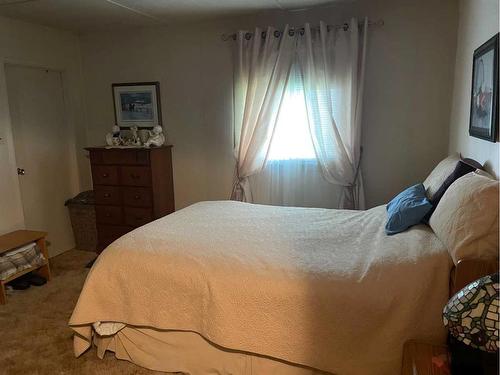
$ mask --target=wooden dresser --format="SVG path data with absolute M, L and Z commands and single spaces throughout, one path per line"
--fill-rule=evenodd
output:
M 120 149 L 116 148 L 96 147 L 86 148 L 90 154 L 95 203 L 98 238 L 98 252 L 100 252 L 113 241 L 133 229 L 171 213 L 175 211 L 174 200 L 172 162 L 171 152 L 172 146 L 163 146 L 156 148 L 128 148 Z

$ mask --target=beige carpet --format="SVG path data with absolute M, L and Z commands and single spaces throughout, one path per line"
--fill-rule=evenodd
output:
M 95 253 L 73 250 L 51 259 L 52 281 L 41 287 L 31 287 L 25 291 L 15 291 L 8 295 L 6 305 L 0 305 L 0 374 L 20 374 L 24 375 L 49 374 L 158 374 L 158 372 L 147 370 L 126 361 L 117 360 L 112 354 L 107 354 L 103 361 L 97 358 L 95 349 L 91 349 L 79 358 L 74 357 L 72 349 L 72 333 L 67 324 L 88 271 L 84 265 L 95 257 Z

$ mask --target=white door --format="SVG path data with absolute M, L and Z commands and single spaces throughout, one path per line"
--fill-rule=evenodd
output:
M 71 181 L 72 154 L 70 133 L 65 120 L 65 107 L 61 72 L 23 66 L 7 65 L 6 72 L 8 96 L 16 160 L 26 229 L 48 231 L 48 249 L 51 257 L 74 247 L 74 241 L 67 208 L 63 203 L 72 196 Z

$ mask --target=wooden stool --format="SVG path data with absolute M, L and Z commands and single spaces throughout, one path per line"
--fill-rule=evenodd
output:
M 30 243 L 35 242 L 42 254 L 45 258 L 45 262 L 41 266 L 33 267 L 21 271 L 11 276 L 5 280 L 0 280 L 0 304 L 6 304 L 5 284 L 23 275 L 33 271 L 44 278 L 48 281 L 51 279 L 48 252 L 46 247 L 45 238 L 48 234 L 46 232 L 23 230 L 19 230 L 0 236 L 0 255 L 7 252 Z

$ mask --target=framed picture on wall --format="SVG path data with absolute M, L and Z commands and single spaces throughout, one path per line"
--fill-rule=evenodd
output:
M 140 128 L 151 128 L 157 125 L 161 125 L 160 89 L 159 82 L 143 82 L 139 83 L 120 83 L 112 84 L 113 97 L 115 114 L 115 123 L 122 128 L 128 128 L 135 125 Z
M 474 51 L 473 58 L 473 66 L 470 115 L 469 134 L 475 137 L 487 140 L 496 143 L 498 131 L 498 64 L 499 34 L 497 34 L 490 39 Z

